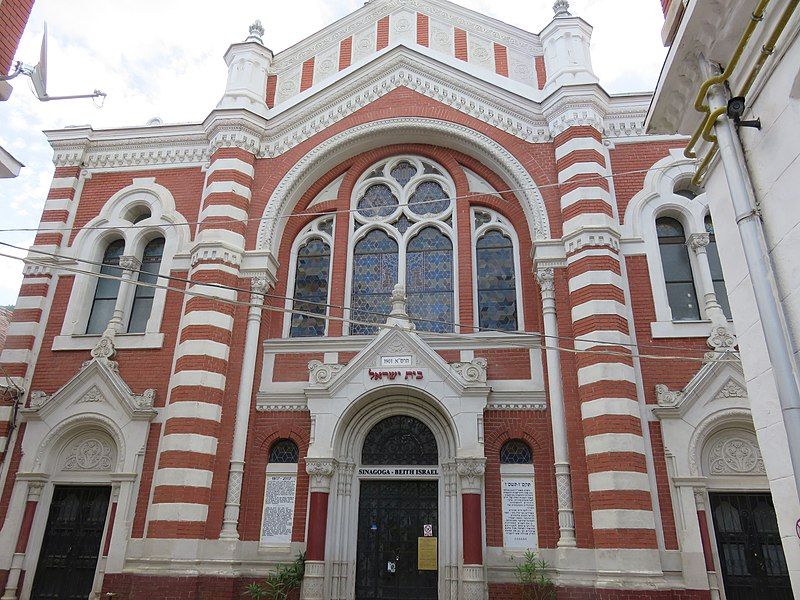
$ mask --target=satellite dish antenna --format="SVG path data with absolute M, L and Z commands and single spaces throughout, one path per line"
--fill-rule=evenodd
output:
M 40 52 L 39 63 L 34 67 L 30 76 L 37 96 L 40 99 L 46 98 L 47 94 L 46 90 L 47 84 L 47 23 L 45 23 Z
M 90 94 L 69 95 L 61 96 L 50 96 L 47 92 L 47 40 L 48 32 L 47 25 L 45 22 L 44 30 L 40 52 L 39 63 L 34 67 L 18 62 L 15 65 L 14 72 L 8 76 L 0 76 L 0 81 L 10 80 L 21 74 L 29 76 L 31 78 L 35 93 L 38 99 L 43 102 L 57 100 L 104 97 L 107 95 L 104 92 L 97 90 Z

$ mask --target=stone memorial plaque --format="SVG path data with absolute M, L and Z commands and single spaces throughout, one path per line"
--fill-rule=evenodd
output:
M 502 493 L 504 544 L 505 548 L 532 549 L 537 547 L 536 533 L 536 514 L 533 479 L 529 478 L 502 478 Z
M 261 538 L 261 544 L 287 544 L 291 542 L 296 488 L 296 475 L 267 475 L 264 510 Z

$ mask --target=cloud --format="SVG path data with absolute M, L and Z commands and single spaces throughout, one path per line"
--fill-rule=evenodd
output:
M 202 10 L 211 3 L 194 0 L 37 0 L 16 57 L 28 63 L 36 63 L 45 19 L 49 25 L 48 92 L 54 94 L 88 93 L 98 87 L 109 94 L 101 110 L 88 100 L 40 103 L 31 95 L 28 78 L 17 78 L 11 100 L 0 104 L 0 142 L 27 165 L 18 179 L 0 181 L 0 208 L 3 212 L 3 227 L 36 227 L 53 172 L 52 152 L 40 130 L 88 123 L 97 128 L 139 125 L 158 115 L 166 122 L 196 122 L 204 119 L 222 95 L 227 73 L 222 57 L 230 44 L 244 39 L 250 22 L 260 18 L 266 28 L 265 43 L 277 53 L 362 6 L 364 0 L 296 0 L 292 3 L 260 0 L 228 0 L 222 10 Z M 661 12 L 657 0 L 571 0 L 572 11 L 594 25 L 593 52 L 594 67 L 609 92 L 636 91 L 653 88 L 665 53 L 660 44 Z M 523 29 L 538 32 L 552 19 L 552 0 L 459 0 L 462 5 Z M 22 275 L 18 261 L 0 260 L 0 304 L 14 303 Z M 32 243 L 32 235 L 0 233 L 0 239 Z

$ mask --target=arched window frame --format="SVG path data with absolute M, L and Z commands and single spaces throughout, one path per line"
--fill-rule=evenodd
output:
M 334 241 L 336 229 L 336 216 L 329 214 L 318 218 L 311 222 L 295 239 L 292 245 L 290 256 L 289 270 L 287 280 L 285 308 L 289 311 L 293 310 L 293 297 L 295 288 L 298 253 L 301 247 L 313 238 L 322 238 L 328 246 L 331 252 L 328 275 L 328 286 L 326 303 L 330 305 L 331 301 L 332 280 L 331 282 L 334 256 Z M 283 338 L 289 338 L 291 334 L 292 312 L 287 312 L 284 319 Z M 319 228 L 324 222 L 332 220 L 331 235 Z M 330 321 L 326 318 L 323 336 L 328 335 Z M 328 308 L 322 314 L 327 317 L 330 313 Z
M 404 204 L 419 184 L 425 181 L 435 181 L 441 185 L 449 198 L 456 198 L 455 184 L 448 173 L 439 163 L 426 157 L 411 155 L 397 155 L 390 158 L 379 161 L 364 170 L 353 189 L 349 225 L 351 233 L 349 237 L 347 271 L 345 290 L 346 306 L 350 306 L 352 299 L 353 268 L 355 247 L 369 232 L 379 228 L 398 244 L 398 283 L 406 285 L 407 245 L 421 230 L 429 226 L 434 226 L 449 238 L 453 249 L 453 321 L 458 321 L 459 295 L 457 221 L 456 201 L 452 200 L 447 210 L 436 216 L 413 216 L 412 224 L 403 234 L 391 224 L 404 213 L 410 219 L 408 207 L 398 206 L 390 216 L 366 218 L 357 213 L 357 205 L 365 190 L 373 185 L 382 183 L 388 185 L 397 198 L 400 205 Z M 392 168 L 402 161 L 408 161 L 418 166 L 423 161 L 438 170 L 440 174 L 426 174 L 419 171 L 403 188 L 389 175 L 369 178 L 381 166 L 385 174 L 391 173 Z M 346 335 L 350 334 L 350 323 L 345 323 L 344 330 Z M 346 318 L 350 318 L 351 310 L 347 309 Z M 446 219 L 451 219 L 451 226 L 446 223 Z
M 623 222 L 621 251 L 623 255 L 646 255 L 655 310 L 655 320 L 651 324 L 651 334 L 654 339 L 695 337 L 707 339 L 711 330 L 711 321 L 706 312 L 705 295 L 697 255 L 691 248 L 689 253 L 695 287 L 700 307 L 701 321 L 674 321 L 668 299 L 655 221 L 662 216 L 675 218 L 683 225 L 687 242 L 694 236 L 705 234 L 704 220 L 709 210 L 706 195 L 702 193 L 691 198 L 681 194 L 692 195 L 698 191 L 692 188 L 691 183 L 695 168 L 694 161 L 685 158 L 680 150 L 672 150 L 670 155 L 658 162 L 648 171 L 643 188 L 627 205 Z
M 186 226 L 186 219 L 176 211 L 174 199 L 168 189 L 156 183 L 154 178 L 136 178 L 132 184 L 109 198 L 98 215 L 79 231 L 72 243 L 62 251 L 62 255 L 98 264 L 80 263 L 88 270 L 98 274 L 105 250 L 110 241 L 121 239 L 125 241 L 124 257 L 133 257 L 141 261 L 145 246 L 156 237 L 163 237 L 166 242 L 158 275 L 168 275 L 173 266 L 174 255 L 188 250 L 190 228 Z M 53 350 L 77 350 L 92 349 L 101 334 L 85 334 L 96 287 L 96 275 L 78 274 L 75 279 L 60 334 L 54 339 Z M 120 288 L 119 297 L 124 297 L 122 325 L 115 338 L 115 346 L 120 349 L 162 348 L 164 337 L 161 328 L 167 293 L 164 289 L 156 289 L 150 315 L 144 333 L 126 333 L 134 298 L 134 283 L 125 292 Z M 139 273 L 134 271 L 131 281 L 138 282 Z M 168 281 L 161 279 L 158 284 L 167 285 Z M 142 212 L 150 214 L 142 219 Z M 137 228 L 130 228 L 135 220 Z
M 702 288 L 696 254 L 692 251 L 688 245 L 691 235 L 698 232 L 689 233 L 692 226 L 691 214 L 684 211 L 666 207 L 657 212 L 653 221 L 653 228 L 658 246 L 659 282 L 667 299 L 670 320 L 674 323 L 695 322 L 705 320 L 704 290 Z M 683 229 L 684 239 L 683 245 L 689 260 L 689 264 L 698 312 L 700 318 L 682 320 L 676 319 L 669 301 L 667 286 L 666 273 L 662 259 L 661 248 L 662 243 L 657 231 L 657 223 L 661 218 L 672 219 L 679 223 Z
M 514 228 L 507 219 L 495 211 L 484 207 L 472 207 L 470 214 L 473 238 L 471 245 L 472 256 L 473 298 L 473 317 L 475 325 L 479 325 L 478 283 L 477 260 L 477 244 L 481 237 L 492 230 L 497 230 L 510 238 L 512 242 L 515 273 L 516 301 L 517 315 L 517 331 L 524 331 L 525 327 L 521 281 L 521 268 L 519 239 Z M 484 213 L 490 216 L 490 221 L 476 227 L 476 212 Z

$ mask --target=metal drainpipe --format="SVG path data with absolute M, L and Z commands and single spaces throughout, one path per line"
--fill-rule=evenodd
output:
M 751 280 L 769 358 L 771 362 L 787 435 L 790 457 L 797 492 L 800 499 L 800 392 L 791 345 L 780 305 L 760 216 L 751 204 L 750 197 L 752 186 L 749 175 L 740 157 L 744 153 L 734 123 L 724 114 L 715 122 L 715 131 L 718 139 L 720 154 Z M 716 85 L 709 97 L 711 110 L 727 106 L 727 95 Z

